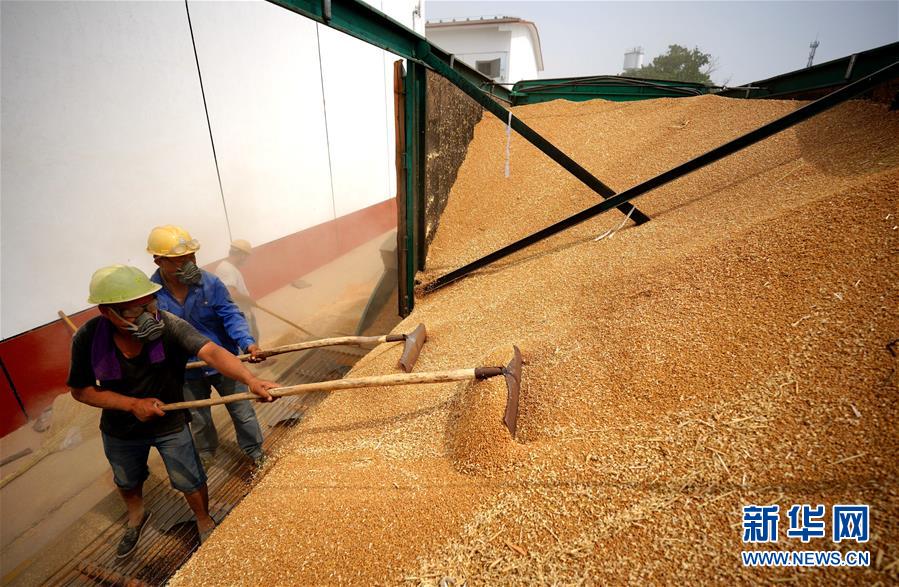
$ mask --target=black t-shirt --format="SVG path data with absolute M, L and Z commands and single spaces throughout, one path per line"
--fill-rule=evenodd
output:
M 183 401 L 183 385 L 186 362 L 210 341 L 187 322 L 170 313 L 162 311 L 161 315 L 164 322 L 163 333 L 161 337 L 165 358 L 158 362 L 151 361 L 150 352 L 151 344 L 145 344 L 139 355 L 131 359 L 125 357 L 115 344 L 110 341 L 121 370 L 121 378 L 103 381 L 98 380 L 92 361 L 93 341 L 102 317 L 94 318 L 79 329 L 73 340 L 71 365 L 67 385 L 73 388 L 96 387 L 99 391 L 110 390 L 129 397 L 142 398 L 154 397 L 166 403 Z M 111 436 L 123 439 L 146 438 L 179 432 L 189 420 L 188 410 L 177 410 L 143 423 L 129 412 L 119 410 L 103 409 L 100 425 L 100 429 Z

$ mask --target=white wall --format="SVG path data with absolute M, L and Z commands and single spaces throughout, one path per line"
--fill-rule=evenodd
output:
M 153 264 L 144 251 L 148 230 L 157 223 L 182 223 L 196 226 L 197 237 L 207 243 L 226 230 L 195 66 L 187 57 L 193 54 L 182 3 L 3 2 L 2 9 L 2 166 L 2 238 L 2 270 L 0 306 L 0 332 L 6 337 L 55 319 L 58 308 L 70 312 L 85 309 L 88 283 L 93 269 L 116 262 L 130 263 L 149 269 Z
M 315 23 L 263 1 L 189 3 L 223 186 L 220 194 L 184 2 L 23 2 L 4 0 L 0 5 L 2 64 L 2 182 L 0 188 L 0 334 L 4 338 L 55 320 L 58 309 L 71 313 L 85 309 L 89 276 L 98 267 L 116 262 L 155 268 L 144 250 L 147 232 L 156 224 L 184 224 L 203 244 L 201 263 L 225 256 L 230 234 L 260 244 L 395 196 L 392 64 L 396 57 L 321 27 L 321 64 Z M 412 18 L 417 0 L 383 0 L 371 4 L 423 33 L 424 16 Z
M 391 166 L 395 156 L 388 148 L 387 134 L 384 51 L 324 26 L 319 26 L 325 105 L 327 113 L 336 214 L 340 216 L 387 199 L 390 175 L 396 175 Z M 391 108 L 393 82 L 391 78 Z
M 513 83 L 525 79 L 538 79 L 538 68 L 533 41 L 527 25 L 517 24 L 511 24 L 502 26 L 509 31 L 511 36 L 510 43 L 510 55 L 507 81 Z
M 191 15 L 227 208 L 234 238 L 243 238 L 255 243 L 263 243 L 330 220 L 334 218 L 324 119 L 315 22 L 287 12 L 282 8 L 266 2 L 212 3 L 191 3 Z M 383 100 L 374 105 L 383 110 Z

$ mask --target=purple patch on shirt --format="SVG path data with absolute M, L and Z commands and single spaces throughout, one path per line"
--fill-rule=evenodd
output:
M 92 343 L 91 356 L 92 365 L 95 376 L 99 381 L 107 381 L 118 380 L 122 378 L 122 369 L 115 351 L 115 345 L 113 337 L 116 328 L 107 318 L 101 317 L 94 335 Z M 161 338 L 148 344 L 150 362 L 156 364 L 165 360 L 165 353 Z

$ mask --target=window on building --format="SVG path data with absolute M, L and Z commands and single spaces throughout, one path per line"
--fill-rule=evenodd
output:
M 500 77 L 501 71 L 500 72 L 501 60 L 502 59 L 499 58 L 487 61 L 476 61 L 476 67 L 477 71 L 487 76 L 495 79 Z

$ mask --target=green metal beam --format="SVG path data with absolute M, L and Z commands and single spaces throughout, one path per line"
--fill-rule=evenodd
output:
M 426 156 L 425 149 L 426 111 L 426 68 L 421 64 L 407 61 L 406 86 L 406 154 L 408 163 L 407 172 L 407 221 L 413 235 L 409 243 L 409 275 L 413 280 L 416 272 L 424 268 L 425 257 L 424 218 Z
M 405 174 L 405 258 L 406 296 L 405 305 L 406 315 L 414 309 L 414 279 L 417 269 L 417 238 L 416 223 L 417 215 L 416 210 L 418 201 L 417 196 L 415 173 L 416 150 L 414 146 L 417 133 L 415 127 L 415 96 L 415 69 L 410 61 L 404 79 L 404 89 L 405 97 L 404 110 L 405 150 L 404 154 Z
M 410 251 L 414 250 L 414 237 L 410 227 L 410 218 L 409 209 L 412 204 L 408 191 L 408 172 L 409 166 L 407 124 L 409 113 L 407 105 L 407 77 L 403 62 L 398 60 L 394 65 L 394 90 L 396 125 L 395 131 L 396 141 L 397 201 L 397 278 L 398 314 L 403 317 L 409 315 L 414 304 L 414 274 L 409 270 L 413 265 L 409 260 Z
M 402 179 L 398 186 L 398 246 L 397 253 L 399 286 L 398 290 L 399 314 L 405 318 L 414 308 L 415 273 L 424 267 L 425 254 L 424 221 L 424 197 L 426 158 L 424 137 L 426 121 L 425 107 L 426 93 L 426 69 L 424 65 L 411 61 L 406 61 L 406 67 L 402 77 L 402 95 L 398 97 L 402 102 L 402 116 L 398 121 L 398 146 L 401 150 Z
M 722 91 L 719 95 L 740 98 L 769 98 L 788 99 L 798 95 L 832 90 L 838 87 L 852 83 L 885 67 L 899 59 L 899 43 L 892 43 L 809 67 Z
M 457 60 L 449 53 L 427 42 L 425 38 L 414 31 L 397 22 L 381 12 L 358 0 L 266 0 L 293 12 L 299 14 L 407 59 L 422 62 L 418 49 L 423 41 L 429 49 L 428 53 L 439 59 L 459 75 L 481 90 L 506 102 L 511 104 L 510 91 L 496 84 L 466 64 Z
M 612 101 L 629 101 L 668 97 L 698 96 L 707 93 L 714 88 L 698 83 L 635 78 L 623 76 L 590 76 L 586 77 L 522 80 L 514 85 L 511 92 L 514 105 L 532 104 L 559 99 L 565 99 L 571 101 L 586 101 L 596 99 L 602 99 Z

